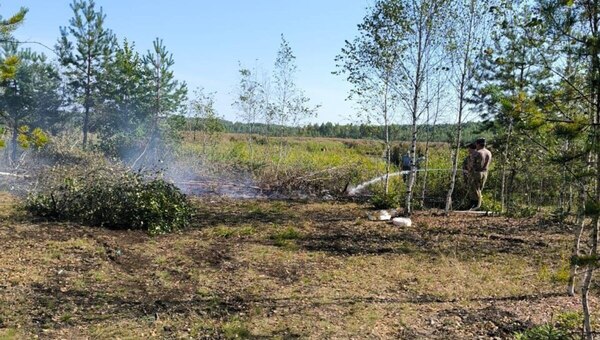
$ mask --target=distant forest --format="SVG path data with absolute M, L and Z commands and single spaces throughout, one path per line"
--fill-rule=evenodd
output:
M 384 133 L 384 127 L 365 124 L 341 124 L 328 122 L 319 124 L 315 123 L 299 127 L 294 127 L 260 123 L 251 124 L 224 120 L 219 120 L 222 132 L 233 133 L 251 133 L 269 136 L 289 136 L 364 139 L 376 139 L 381 140 Z M 456 124 L 439 124 L 437 125 L 421 125 L 419 131 L 419 141 L 444 142 L 452 142 L 456 137 Z M 490 132 L 486 130 L 486 124 L 482 122 L 469 122 L 463 124 L 463 136 L 462 140 L 466 143 L 480 137 L 489 137 Z M 390 125 L 390 136 L 392 140 L 408 141 L 411 137 L 411 125 Z M 202 131 L 206 125 L 201 118 L 188 118 L 188 130 Z

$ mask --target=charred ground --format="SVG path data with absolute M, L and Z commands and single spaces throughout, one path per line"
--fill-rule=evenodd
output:
M 446 217 L 428 213 L 415 216 L 413 227 L 400 229 L 383 222 L 368 222 L 365 217 L 366 206 L 357 203 L 256 200 L 235 200 L 215 197 L 193 200 L 196 210 L 193 227 L 178 233 L 155 237 L 136 231 L 114 231 L 68 224 L 35 222 L 14 211 L 2 214 L 0 222 L 0 243 L 4 245 L 0 267 L 0 334 L 6 338 L 39 336 L 57 338 L 95 337 L 220 338 L 329 338 L 462 338 L 489 337 L 506 338 L 529 327 L 549 322 L 562 313 L 580 311 L 579 298 L 566 296 L 564 286 L 570 251 L 570 231 L 568 226 L 537 218 L 519 219 L 457 215 Z M 15 201 L 10 196 L 3 196 L 4 207 Z

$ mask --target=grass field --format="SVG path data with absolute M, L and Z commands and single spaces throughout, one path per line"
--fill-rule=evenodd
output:
M 284 138 L 253 136 L 235 134 L 223 134 L 205 142 L 199 134 L 195 141 L 191 135 L 186 135 L 177 155 L 179 162 L 177 169 L 193 169 L 198 173 L 226 180 L 244 178 L 252 179 L 254 185 L 286 194 L 305 194 L 322 197 L 326 194 L 340 197 L 348 186 L 355 186 L 385 173 L 384 146 L 380 140 L 359 140 L 327 138 L 288 137 Z M 450 177 L 451 162 L 449 145 L 442 143 L 432 143 L 429 155 L 429 168 L 438 170 L 429 173 L 428 182 L 428 192 L 435 199 L 444 200 Z M 404 192 L 405 184 L 397 177 L 393 177 L 391 186 L 395 191 Z M 394 147 L 399 147 L 402 154 L 409 148 L 407 143 L 393 142 Z M 420 194 L 423 177 L 419 175 L 415 188 Z M 419 155 L 424 155 L 425 143 L 418 143 Z M 375 191 L 381 191 L 381 184 L 370 187 Z M 398 171 L 398 167 L 392 166 L 390 172 Z
M 7 207 L 17 200 L 3 193 L 0 220 L 0 339 L 43 338 L 229 338 L 307 338 L 314 339 L 337 338 L 440 338 L 509 338 L 526 328 L 551 322 L 561 315 L 580 311 L 580 299 L 564 295 L 571 234 L 567 227 L 539 219 L 513 219 L 504 217 L 436 216 L 430 212 L 415 215 L 411 228 L 398 228 L 383 222 L 371 222 L 366 219 L 366 206 L 350 202 L 239 200 L 215 197 L 194 199 L 195 213 L 193 227 L 178 233 L 155 237 L 136 231 L 114 231 L 62 223 L 36 222 Z M 597 299 L 592 298 L 593 311 L 598 307 Z

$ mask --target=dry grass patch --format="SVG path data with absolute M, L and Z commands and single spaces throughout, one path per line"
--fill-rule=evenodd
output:
M 172 234 L 152 238 L 142 232 L 115 231 L 62 224 L 16 221 L 0 224 L 0 241 L 5 244 L 0 270 L 0 334 L 20 338 L 238 338 L 242 337 L 267 338 L 509 338 L 516 332 L 551 319 L 555 311 L 578 311 L 579 299 L 565 296 L 561 278 L 568 255 L 570 232 L 553 225 L 540 225 L 538 221 L 500 218 L 439 217 L 422 214 L 414 217 L 416 228 L 402 228 L 365 220 L 365 207 L 355 203 L 240 201 L 212 198 L 196 201 L 195 228 Z

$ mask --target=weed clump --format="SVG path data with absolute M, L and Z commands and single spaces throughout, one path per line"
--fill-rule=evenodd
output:
M 384 209 L 397 208 L 400 203 L 400 195 L 392 190 L 387 193 L 383 190 L 379 190 L 375 192 L 371 198 L 370 197 L 370 202 L 374 209 Z
M 576 312 L 565 312 L 558 315 L 554 323 L 548 323 L 536 326 L 528 329 L 523 332 L 521 332 L 514 334 L 514 338 L 518 340 L 536 340 L 540 339 L 567 340 L 580 338 L 580 327 L 583 322 L 583 314 Z
M 44 179 L 46 184 L 36 193 L 30 195 L 24 202 L 24 209 L 35 216 L 52 220 L 71 221 L 93 226 L 99 226 L 114 229 L 142 229 L 153 235 L 169 232 L 186 227 L 191 219 L 191 206 L 186 197 L 179 189 L 156 174 L 146 174 L 108 166 L 95 166 L 90 170 L 79 167 L 63 167 L 57 166 L 49 170 Z

